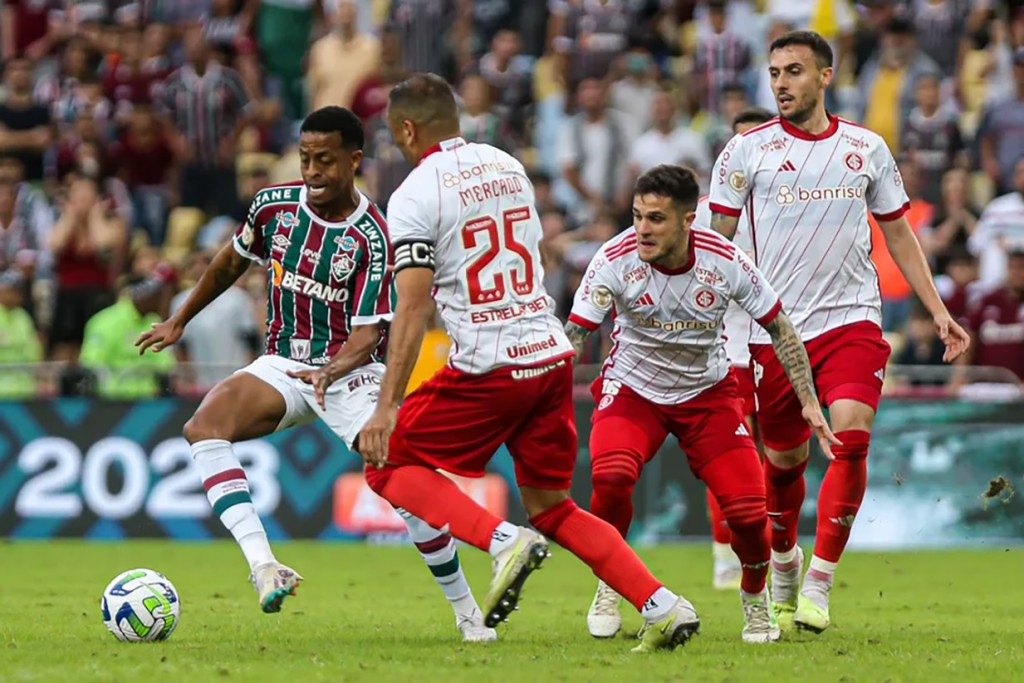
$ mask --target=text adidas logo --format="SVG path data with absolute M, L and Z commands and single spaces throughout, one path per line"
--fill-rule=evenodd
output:
M 787 159 L 784 163 L 779 166 L 779 172 L 794 172 L 798 170 L 791 160 Z
M 853 526 L 855 519 L 855 515 L 851 514 L 852 515 L 848 515 L 840 517 L 830 517 L 829 520 L 832 523 L 843 527 L 850 528 Z
M 655 303 L 653 298 L 650 293 L 645 293 L 633 302 L 633 306 L 653 306 Z

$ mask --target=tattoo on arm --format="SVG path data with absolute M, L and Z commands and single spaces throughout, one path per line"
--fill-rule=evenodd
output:
M 811 368 L 806 350 L 798 334 L 788 316 L 781 312 L 764 328 L 770 335 L 776 355 L 791 383 L 802 405 L 817 403 L 817 394 L 814 386 Z
M 576 352 L 577 358 L 577 364 L 582 354 L 584 344 L 586 340 L 591 333 L 591 331 L 570 321 L 565 324 L 565 331 Z
M 725 237 L 731 240 L 734 238 L 738 224 L 738 218 L 713 211 L 711 219 L 711 228 Z

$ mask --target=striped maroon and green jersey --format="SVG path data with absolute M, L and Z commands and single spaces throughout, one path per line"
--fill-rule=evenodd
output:
M 301 181 L 260 189 L 251 203 L 246 222 L 237 229 L 233 242 L 236 252 L 269 268 L 266 353 L 314 365 L 322 365 L 338 353 L 354 326 L 378 323 L 392 319 L 394 291 L 390 269 L 392 255 L 385 221 L 376 206 L 361 194 L 358 208 L 343 222 L 333 223 L 317 217 L 306 203 L 306 188 Z M 382 362 L 385 351 L 385 337 L 381 341 L 369 362 Z

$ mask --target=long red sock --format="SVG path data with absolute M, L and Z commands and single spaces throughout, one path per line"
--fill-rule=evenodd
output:
M 767 511 L 772 530 L 771 535 L 771 546 L 774 551 L 785 552 L 795 547 L 797 542 L 799 514 L 805 497 L 805 486 L 804 475 L 807 465 L 807 461 L 790 468 L 782 468 L 775 465 L 766 457 L 764 466 L 767 500 Z
M 636 454 L 628 452 L 612 451 L 594 454 L 592 462 L 592 495 L 590 505 L 591 514 L 611 524 L 624 538 L 627 534 L 633 515 L 632 497 L 635 485 L 640 476 L 641 462 Z
M 732 535 L 730 528 L 716 498 L 710 489 L 706 489 L 706 499 L 709 519 L 711 527 L 712 536 L 715 543 L 726 544 L 731 544 Z
M 447 525 L 451 535 L 484 551 L 488 551 L 493 533 L 502 520 L 489 512 L 464 493 L 453 481 L 430 468 L 419 466 L 398 466 L 381 469 L 367 468 L 365 474 L 367 482 L 371 488 L 394 506 L 402 508 L 436 529 L 442 529 Z
M 814 555 L 828 562 L 838 562 L 848 541 L 852 527 L 865 493 L 867 482 L 867 458 L 871 433 L 861 430 L 847 430 L 836 433 L 837 438 L 843 442 L 843 446 L 833 446 L 834 461 L 829 464 L 820 489 L 817 506 L 817 530 Z
M 663 584 L 656 579 L 615 528 L 606 522 L 578 508 L 570 498 L 530 518 L 531 523 L 543 534 L 567 549 L 588 565 L 597 576 L 630 602 L 639 612 L 645 603 Z
M 730 450 L 707 462 L 699 471 L 699 475 L 716 498 L 716 503 L 730 531 L 732 548 L 741 562 L 742 571 L 741 584 L 742 591 L 752 594 L 760 593 L 765 587 L 770 555 L 764 480 L 762 469 L 756 450 L 752 446 Z

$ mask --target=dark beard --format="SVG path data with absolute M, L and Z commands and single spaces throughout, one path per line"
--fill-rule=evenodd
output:
M 796 111 L 789 115 L 783 115 L 780 110 L 780 115 L 787 120 L 787 121 L 796 125 L 800 125 L 806 123 L 811 117 L 817 109 L 817 100 L 809 104 L 806 108 Z

